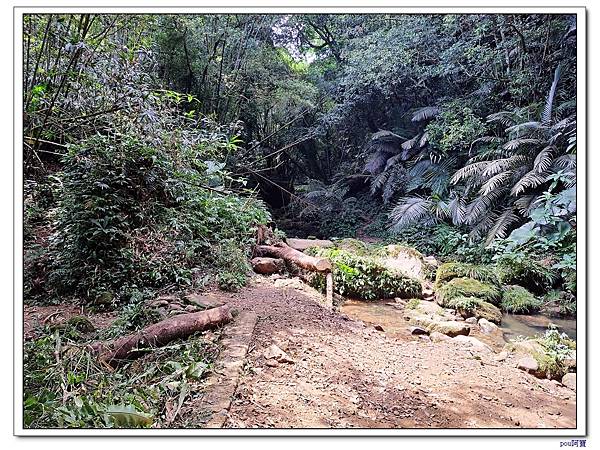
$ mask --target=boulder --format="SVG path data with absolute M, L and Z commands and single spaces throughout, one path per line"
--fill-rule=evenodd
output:
M 261 257 L 256 257 L 251 260 L 251 264 L 254 271 L 260 274 L 267 275 L 282 272 L 285 268 L 285 264 L 283 260 L 279 258 Z
M 561 383 L 565 386 L 573 390 L 576 390 L 576 374 L 574 373 L 566 373 L 562 378 Z
M 539 378 L 544 378 L 544 373 L 539 370 L 539 365 L 535 358 L 531 356 L 526 356 L 519 359 L 517 363 L 517 368 L 533 375 Z
M 425 315 L 411 314 L 410 313 L 405 316 L 405 318 L 408 318 L 409 322 L 411 325 L 420 327 L 426 329 L 428 329 L 435 321 L 428 316 Z
M 567 370 L 571 371 L 575 371 L 576 367 L 576 352 L 575 350 L 571 350 L 568 356 L 563 360 L 563 364 Z
M 537 341 L 532 339 L 521 341 L 513 341 L 505 346 L 507 350 L 517 353 L 532 355 L 539 353 L 541 354 L 545 353 L 543 346 Z
M 424 278 L 424 272 L 425 264 L 423 260 L 423 257 L 419 252 L 412 248 L 399 245 L 389 245 L 383 248 L 384 256 L 380 258 L 380 262 L 389 270 L 392 272 L 415 278 L 422 279 Z
M 426 330 L 423 328 L 415 326 L 413 326 L 409 328 L 409 332 L 410 331 L 412 335 L 424 335 L 428 334 L 427 330 Z
M 184 301 L 189 304 L 201 307 L 201 308 L 206 309 L 215 308 L 224 305 L 224 302 L 219 298 L 215 297 L 208 293 L 204 295 L 194 294 L 189 294 L 184 297 Z
M 483 333 L 488 334 L 489 334 L 493 333 L 499 329 L 498 326 L 484 318 L 480 318 L 478 322 L 479 327 Z
M 469 317 L 465 319 L 465 322 L 469 324 L 477 324 L 478 320 L 477 317 Z
M 488 302 L 482 302 L 476 306 L 472 313 L 478 319 L 482 318 L 488 321 L 493 323 L 500 324 L 502 319 L 502 314 L 501 310 L 492 304 Z
M 426 328 L 430 333 L 436 331 L 449 336 L 454 337 L 460 335 L 468 335 L 470 332 L 470 328 L 467 324 L 455 321 L 442 321 L 438 322 L 434 321 Z
M 431 332 L 429 336 L 431 341 L 434 342 L 442 342 L 451 340 L 452 338 L 444 334 L 434 331 L 435 332 Z
M 493 353 L 493 351 L 490 347 L 474 337 L 461 335 L 458 335 L 451 340 L 458 342 L 470 348 L 475 351 L 486 353 Z

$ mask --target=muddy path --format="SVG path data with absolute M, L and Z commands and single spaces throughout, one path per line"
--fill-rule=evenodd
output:
M 513 360 L 498 361 L 497 353 L 481 354 L 454 342 L 433 342 L 410 334 L 380 332 L 372 325 L 355 320 L 320 305 L 317 297 L 271 279 L 256 277 L 249 288 L 237 294 L 219 294 L 234 308 L 256 312 L 258 319 L 243 372 L 224 427 L 253 427 L 320 428 L 345 427 L 386 428 L 503 428 L 507 427 L 540 428 L 575 428 L 575 392 L 553 381 L 538 379 L 517 369 Z M 285 351 L 292 361 L 280 362 L 265 358 L 265 351 L 274 344 Z

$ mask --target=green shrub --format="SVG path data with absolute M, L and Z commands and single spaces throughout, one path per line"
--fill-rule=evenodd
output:
M 445 283 L 455 278 L 470 278 L 497 286 L 500 284 L 498 277 L 494 270 L 488 266 L 484 266 L 457 262 L 451 262 L 440 265 L 436 274 L 436 286 L 440 286 Z
M 474 297 L 495 305 L 499 304 L 501 298 L 501 294 L 498 288 L 491 284 L 469 278 L 459 277 L 461 278 L 455 278 L 440 287 L 437 292 L 437 300 L 440 305 L 446 307 L 451 307 L 452 301 L 459 297 Z
M 56 233 L 52 240 L 51 252 L 53 264 L 48 281 L 58 295 L 75 295 L 88 300 L 99 306 L 108 306 L 128 300 L 131 292 L 172 284 L 189 287 L 192 283 L 192 269 L 203 267 L 212 272 L 211 259 L 204 257 L 219 251 L 225 241 L 230 248 L 246 249 L 251 241 L 255 225 L 267 222 L 268 214 L 260 202 L 233 194 L 218 194 L 201 186 L 207 182 L 204 165 L 198 162 L 181 160 L 185 152 L 175 158 L 168 153 L 129 137 L 113 138 L 97 136 L 70 148 L 69 155 L 65 157 Z M 222 284 L 229 287 L 241 283 L 238 268 L 225 267 L 219 269 L 230 274 L 223 277 Z M 237 254 L 231 257 L 238 267 L 240 258 Z
M 565 364 L 565 360 L 571 356 L 572 351 L 576 349 L 576 343 L 564 333 L 559 333 L 555 326 L 550 325 L 548 329 L 543 336 L 536 339 L 542 345 L 544 352 L 537 352 L 532 354 L 538 363 L 539 369 L 545 373 L 548 378 L 556 379 L 560 379 L 568 372 L 568 368 Z
M 505 311 L 517 314 L 526 314 L 538 311 L 544 303 L 537 298 L 530 292 L 526 289 L 520 286 L 506 286 L 502 295 L 501 308 Z
M 355 255 L 347 251 L 335 248 L 322 249 L 312 248 L 311 253 L 331 260 L 333 267 L 334 291 L 344 296 L 367 300 L 396 297 L 411 298 L 421 295 L 421 285 L 418 280 L 391 272 L 373 258 Z M 314 277 L 313 285 L 322 289 L 324 285 L 324 275 Z
M 517 285 L 524 287 L 536 294 L 541 295 L 551 289 L 557 279 L 556 273 L 551 269 L 525 255 L 516 253 L 509 253 L 501 256 L 498 260 L 497 264 L 500 281 L 504 284 Z

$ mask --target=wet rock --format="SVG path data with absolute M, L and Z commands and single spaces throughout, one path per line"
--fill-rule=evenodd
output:
M 426 330 L 423 328 L 415 326 L 411 326 L 413 327 L 409 327 L 409 331 L 410 331 L 412 335 L 424 335 L 428 334 L 427 330 Z
M 479 327 L 483 333 L 489 334 L 493 333 L 498 330 L 498 326 L 484 318 L 480 318 L 478 322 Z
M 576 390 L 576 374 L 574 373 L 566 373 L 562 378 L 561 383 L 565 386 L 573 390 Z
M 477 324 L 478 320 L 476 317 L 470 317 L 465 319 L 465 322 L 469 324 Z
M 473 350 L 478 352 L 489 353 L 493 353 L 493 350 L 486 344 L 474 337 L 460 335 L 453 338 L 453 341 L 458 342 Z
M 452 339 L 448 336 L 444 334 L 443 334 L 436 331 L 430 333 L 429 337 L 432 342 L 439 342 L 448 341 Z
M 459 322 L 453 321 L 442 321 L 440 322 L 434 322 L 429 325 L 427 329 L 430 333 L 436 331 L 449 336 L 454 337 L 460 335 L 468 335 L 470 332 L 470 328 L 467 324 Z

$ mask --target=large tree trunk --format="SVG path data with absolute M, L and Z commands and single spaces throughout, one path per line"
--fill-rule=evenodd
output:
M 226 305 L 200 312 L 178 315 L 151 325 L 136 333 L 118 339 L 109 344 L 99 343 L 93 345 L 94 350 L 99 353 L 99 359 L 108 363 L 113 366 L 117 366 L 121 361 L 135 358 L 144 354 L 139 349 L 163 346 L 176 339 L 185 338 L 196 332 L 219 326 L 233 320 L 229 306 Z
M 280 258 L 293 263 L 302 268 L 310 271 L 323 272 L 331 272 L 332 268 L 331 262 L 325 258 L 312 257 L 292 248 L 286 244 L 282 243 L 278 246 L 264 245 L 257 245 L 255 248 L 255 256 L 267 256 Z

